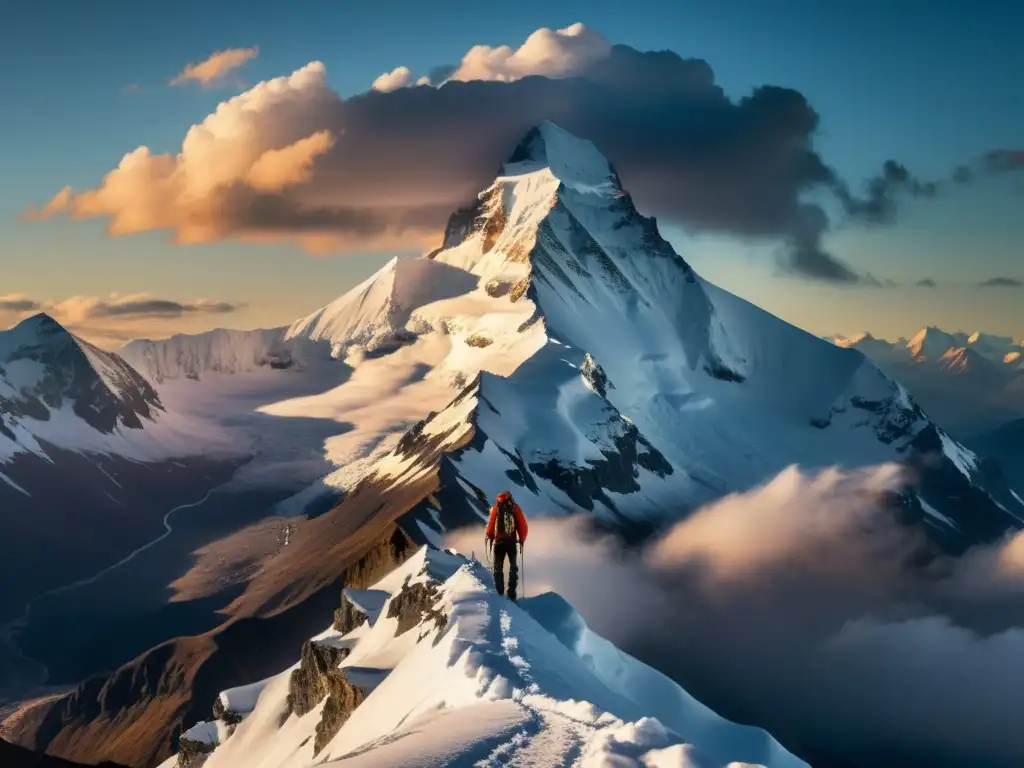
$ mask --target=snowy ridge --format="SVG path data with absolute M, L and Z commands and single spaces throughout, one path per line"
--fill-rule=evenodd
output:
M 184 378 L 198 380 L 210 373 L 234 374 L 251 372 L 265 367 L 286 368 L 292 364 L 291 356 L 281 343 L 285 328 L 245 331 L 218 329 L 195 335 L 179 334 L 163 340 L 138 339 L 128 342 L 118 350 L 118 354 L 154 384 L 161 384 L 167 380 Z
M 866 332 L 849 337 L 838 335 L 826 339 L 838 346 L 857 349 L 873 359 L 924 362 L 938 362 L 952 353 L 961 350 L 995 364 L 1010 364 L 1019 359 L 1024 350 L 1024 340 L 1017 340 L 1012 337 L 976 332 L 970 334 L 962 332 L 949 333 L 933 326 L 922 329 L 909 340 L 901 338 L 893 342 L 877 338 Z
M 650 768 L 705 767 L 741 764 L 771 768 L 797 768 L 805 765 L 760 729 L 732 724 L 697 702 L 676 684 L 591 632 L 568 603 L 551 593 L 513 603 L 495 594 L 489 573 L 481 563 L 452 553 L 424 548 L 369 591 L 384 599 L 378 614 L 344 635 L 330 629 L 312 641 L 339 648 L 327 676 L 335 680 L 333 692 L 306 712 L 297 713 L 288 694 L 295 692 L 297 665 L 264 682 L 254 709 L 235 727 L 202 722 L 185 734 L 210 749 L 204 768 L 247 765 L 265 768 L 296 768 L 315 765 L 375 766 L 388 765 L 425 766 L 460 763 L 483 765 L 614 766 L 627 764 Z

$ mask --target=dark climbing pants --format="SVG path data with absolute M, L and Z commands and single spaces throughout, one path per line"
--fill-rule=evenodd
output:
M 508 598 L 516 600 L 516 591 L 518 580 L 517 545 L 515 539 L 510 540 L 495 540 L 493 550 L 493 572 L 495 587 L 499 595 L 505 594 L 504 563 L 507 556 L 509 562 Z

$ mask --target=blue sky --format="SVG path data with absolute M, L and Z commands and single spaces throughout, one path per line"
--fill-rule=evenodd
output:
M 1024 102 L 1019 77 L 1024 70 L 1024 8 L 1003 2 L 813 2 L 809 0 L 594 3 L 521 1 L 510 5 L 463 2 L 363 4 L 330 2 L 182 2 L 160 7 L 111 0 L 98 6 L 43 1 L 5 10 L 0 25 L 0 63 L 4 71 L 4 118 L 0 123 L 0 295 L 21 294 L 46 302 L 84 295 L 149 293 L 184 302 L 201 297 L 247 304 L 230 317 L 198 315 L 145 330 L 155 333 L 223 324 L 243 327 L 284 323 L 341 294 L 388 258 L 388 254 L 310 257 L 294 246 L 229 243 L 175 247 L 162 231 L 109 239 L 101 221 L 24 223 L 15 220 L 28 203 L 43 203 L 67 183 L 77 190 L 95 187 L 126 152 L 144 143 L 155 152 L 178 151 L 186 131 L 242 88 L 168 87 L 168 81 L 186 65 L 221 49 L 258 45 L 261 53 L 238 73 L 247 84 L 289 73 L 316 58 L 326 64 L 329 84 L 345 97 L 366 90 L 377 75 L 403 64 L 420 74 L 439 64 L 454 63 L 474 44 L 518 46 L 534 29 L 583 22 L 615 42 L 643 50 L 666 49 L 709 61 L 726 93 L 736 99 L 762 83 L 782 85 L 800 90 L 823 117 L 817 145 L 823 157 L 854 185 L 874 173 L 885 159 L 895 157 L 922 178 L 935 178 L 988 150 L 1024 146 Z M 906 283 L 929 276 L 943 284 L 935 290 L 839 288 L 779 275 L 767 253 L 775 246 L 722 237 L 691 238 L 671 228 L 665 233 L 705 276 L 815 333 L 870 330 L 894 337 L 926 324 L 1024 334 L 1023 289 L 979 289 L 975 283 L 997 275 L 1024 279 L 1024 173 L 903 206 L 897 225 L 870 231 L 847 229 L 830 236 L 829 247 L 859 270 Z

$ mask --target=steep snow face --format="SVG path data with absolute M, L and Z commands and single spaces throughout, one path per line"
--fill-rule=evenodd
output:
M 204 768 L 249 765 L 265 768 L 299 768 L 315 765 L 353 766 L 474 764 L 491 765 L 705 767 L 743 764 L 771 768 L 803 768 L 803 764 L 762 730 L 730 723 L 696 701 L 672 681 L 593 634 L 567 602 L 551 593 L 514 603 L 496 595 L 489 572 L 481 563 L 455 554 L 425 548 L 355 601 L 373 596 L 379 604 L 358 627 L 344 634 L 331 628 L 310 641 L 330 660 L 318 702 L 297 711 L 294 687 L 307 675 L 293 676 L 299 664 L 260 684 L 255 707 L 236 725 L 202 722 L 187 732 L 212 749 Z
M 283 335 L 286 342 L 305 341 L 329 345 L 331 357 L 343 358 L 347 349 L 358 345 L 368 353 L 386 351 L 414 340 L 415 335 L 406 328 L 414 310 L 437 301 L 453 298 L 470 292 L 476 288 L 476 280 L 465 271 L 426 259 L 405 259 L 395 258 L 375 274 L 334 302 L 293 324 Z
M 143 339 L 130 341 L 118 350 L 118 354 L 150 381 L 156 384 L 175 379 L 199 380 L 211 373 L 237 374 L 250 372 L 266 368 L 289 368 L 293 363 L 291 352 L 282 342 L 285 328 L 245 331 L 218 329 L 195 335 L 180 334 L 158 341 Z

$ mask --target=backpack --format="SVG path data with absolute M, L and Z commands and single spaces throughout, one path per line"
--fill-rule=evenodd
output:
M 500 539 L 515 538 L 517 533 L 514 511 L 515 505 L 511 499 L 505 499 L 497 504 L 496 525 L 496 538 Z

